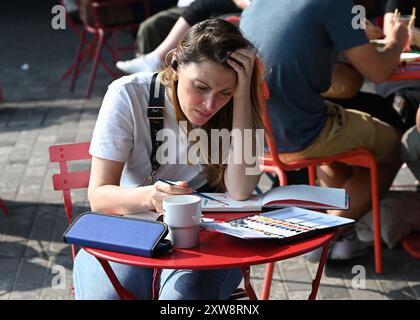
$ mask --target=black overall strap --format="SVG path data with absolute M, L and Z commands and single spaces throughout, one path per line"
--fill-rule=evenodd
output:
M 158 73 L 155 73 L 152 78 L 150 89 L 150 93 L 149 104 L 147 114 L 150 124 L 150 129 L 152 144 L 151 162 L 152 166 L 152 173 L 151 175 L 152 179 L 160 165 L 156 158 L 157 150 L 162 143 L 162 141 L 157 141 L 156 137 L 159 131 L 164 128 L 164 111 L 165 91 L 165 87 L 161 85 L 160 80 L 158 77 Z

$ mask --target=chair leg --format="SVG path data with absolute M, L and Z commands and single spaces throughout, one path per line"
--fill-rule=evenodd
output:
M 309 296 L 308 300 L 315 300 L 318 290 L 323 271 L 327 259 L 327 255 L 329 250 L 329 243 L 328 243 L 324 245 L 319 262 L 317 271 L 316 276 L 312 283 L 312 290 Z
M 309 166 L 308 169 L 309 179 L 309 183 L 311 186 L 315 186 L 316 184 L 316 167 L 314 166 Z
M 275 263 L 271 262 L 273 263 L 268 263 L 266 269 L 265 277 L 262 290 L 261 299 L 262 300 L 268 300 L 270 292 L 271 284 L 274 270 L 275 264 Z
M 257 300 L 257 298 L 254 290 L 252 287 L 250 280 L 250 267 L 248 266 L 246 267 L 241 267 L 241 270 L 243 274 L 244 280 L 244 287 L 247 294 L 250 300 Z
M 152 289 L 152 299 L 153 301 L 158 300 L 159 294 L 159 282 L 161 273 L 161 269 L 154 268 L 153 274 Z
M 85 48 L 83 48 L 80 57 L 79 67 L 77 69 L 75 64 L 73 63 L 62 76 L 61 78 L 63 81 L 67 79 L 67 77 L 72 76 L 76 71 L 77 73 L 77 77 L 85 67 L 92 54 L 91 44 L 89 43 L 85 43 Z
M 122 300 L 138 300 L 136 296 L 135 296 L 121 285 L 121 284 L 117 278 L 110 265 L 107 261 L 96 257 L 98 261 L 99 261 L 117 293 Z
M 0 103 L 4 102 L 4 98 L 1 86 L 0 87 Z
M 98 39 L 95 53 L 92 67 L 90 75 L 86 92 L 86 98 L 89 98 L 91 94 L 94 81 L 96 74 L 98 63 L 103 45 L 104 39 L 104 31 L 99 29 L 98 32 Z
M 375 271 L 377 273 L 383 273 L 382 254 L 381 226 L 380 217 L 379 193 L 378 188 L 378 183 L 377 168 L 375 163 L 371 168 L 370 172 L 371 174 L 371 188 L 372 206 L 374 234 Z
M 83 48 L 85 44 L 86 35 L 86 31 L 84 29 L 81 35 L 79 45 L 76 56 L 76 60 L 73 65 L 74 67 L 73 74 L 70 87 L 70 91 L 73 92 L 74 90 L 75 85 L 79 72 L 79 66 L 81 62 L 82 58 L 82 54 Z
M 9 211 L 2 199 L 0 199 L 0 208 L 3 210 L 6 215 L 9 215 Z

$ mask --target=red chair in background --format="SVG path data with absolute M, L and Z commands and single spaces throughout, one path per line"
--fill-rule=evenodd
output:
M 0 197 L 0 208 L 3 210 L 6 215 L 10 214 L 9 213 L 9 211 L 2 199 Z
M 92 65 L 90 73 L 85 96 L 89 98 L 91 94 L 96 74 L 98 64 L 101 64 L 110 76 L 115 79 L 118 74 L 101 58 L 101 52 L 104 47 L 108 49 L 111 54 L 113 62 L 114 63 L 118 60 L 121 53 L 130 50 L 134 50 L 135 46 L 122 47 L 118 47 L 116 41 L 116 35 L 118 32 L 125 31 L 137 30 L 139 26 L 139 22 L 133 22 L 110 25 L 106 24 L 101 13 L 104 9 L 107 10 L 114 8 L 118 9 L 122 7 L 137 3 L 142 5 L 144 19 L 150 16 L 150 12 L 148 0 L 97 0 L 90 3 L 93 22 L 88 23 L 84 21 L 83 28 L 79 34 L 80 39 L 75 61 L 72 66 L 64 76 L 68 76 L 68 72 L 72 74 L 70 89 L 73 92 L 78 75 L 88 62 L 92 61 Z M 87 33 L 93 34 L 93 39 L 87 40 Z M 78 29 L 73 22 L 75 32 L 78 33 Z M 111 38 L 111 42 L 107 41 Z
M 4 98 L 1 86 L 0 84 L 0 103 L 4 102 Z
M 285 172 L 307 168 L 309 175 L 309 185 L 316 185 L 316 167 L 334 162 L 338 162 L 353 166 L 358 166 L 370 169 L 370 174 L 374 234 L 375 264 L 375 270 L 378 274 L 383 272 L 382 259 L 382 250 L 379 197 L 378 188 L 377 165 L 376 160 L 373 154 L 367 150 L 363 149 L 358 149 L 327 158 L 318 158 L 298 160 L 287 164 L 281 161 L 278 156 L 277 147 L 275 142 L 271 135 L 272 127 L 268 113 L 266 102 L 269 96 L 268 86 L 264 83 L 263 115 L 263 119 L 266 131 L 266 139 L 270 153 L 264 155 L 261 160 L 261 169 L 263 172 L 272 173 L 277 175 L 281 186 L 288 185 L 287 177 Z M 263 289 L 263 292 L 269 292 L 269 290 L 274 269 L 274 263 L 271 263 L 267 266 Z M 262 299 L 268 298 L 263 295 Z
M 73 32 L 80 38 L 82 34 L 83 30 L 83 24 L 79 18 L 79 11 L 75 12 L 69 12 L 69 10 L 66 6 L 64 0 L 59 0 L 60 5 L 61 5 L 65 8 L 66 20 L 66 25 L 68 25 Z M 90 51 L 86 48 L 84 49 L 81 55 L 81 60 L 82 62 L 79 68 L 79 72 L 84 69 L 87 62 L 86 57 L 86 56 L 89 52 Z M 74 63 L 66 70 L 66 71 L 62 76 L 61 80 L 65 80 L 70 76 L 76 71 L 76 67 Z
M 90 170 L 76 171 L 68 171 L 68 162 L 72 161 L 92 159 L 89 151 L 90 142 L 85 142 L 80 143 L 50 146 L 49 151 L 50 162 L 54 162 L 59 163 L 60 174 L 54 174 L 52 178 L 54 190 L 58 190 L 63 192 L 64 206 L 69 225 L 73 220 L 73 208 L 71 192 L 72 189 L 76 189 L 87 188 L 89 184 Z M 76 251 L 74 246 L 72 244 L 72 254 L 74 260 Z
M 401 244 L 402 246 L 410 256 L 416 259 L 420 259 L 420 232 L 413 232 L 401 239 Z

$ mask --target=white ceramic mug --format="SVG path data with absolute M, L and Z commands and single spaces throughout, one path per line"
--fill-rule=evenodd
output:
M 163 200 L 163 212 L 164 216 L 163 221 L 168 225 L 169 231 L 167 238 L 171 240 L 175 248 L 190 248 L 198 246 L 199 242 L 199 225 L 201 221 L 201 216 L 202 212 L 201 205 L 201 198 L 194 195 L 172 195 L 174 196 L 169 196 Z

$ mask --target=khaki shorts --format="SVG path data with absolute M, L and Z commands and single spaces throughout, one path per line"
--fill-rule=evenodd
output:
M 399 135 L 393 127 L 366 113 L 355 110 L 345 109 L 338 105 L 326 102 L 327 113 L 328 117 L 325 126 L 319 135 L 313 143 L 302 151 L 291 153 L 284 153 L 280 155 L 280 159 L 286 163 L 302 159 L 329 157 L 355 149 L 363 148 L 373 152 L 379 163 L 388 156 L 399 142 Z

